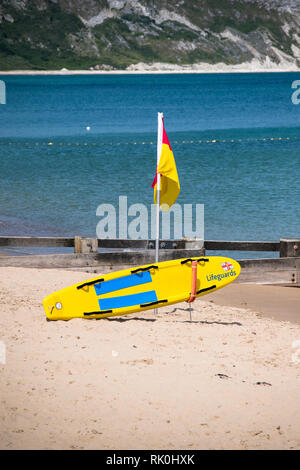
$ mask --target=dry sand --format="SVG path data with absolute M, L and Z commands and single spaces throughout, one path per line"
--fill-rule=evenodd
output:
M 189 322 L 186 304 L 160 309 L 157 317 L 152 312 L 104 320 L 72 320 L 68 322 L 47 322 L 41 304 L 42 298 L 53 291 L 92 276 L 81 272 L 16 268 L 0 268 L 0 305 L 1 325 L 0 340 L 6 344 L 6 364 L 0 364 L 0 449 L 96 449 L 229 449 L 300 449 L 300 356 L 292 346 L 295 341 L 300 340 L 300 325 L 266 318 L 254 312 L 240 308 L 217 305 L 209 301 L 197 300 L 194 305 L 193 322 Z M 284 296 L 285 289 L 278 287 Z

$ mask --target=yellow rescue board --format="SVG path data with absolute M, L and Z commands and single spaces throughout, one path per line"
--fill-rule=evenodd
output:
M 226 286 L 237 278 L 241 268 L 237 261 L 222 257 L 204 257 L 198 258 L 180 259 L 157 263 L 106 274 L 60 290 L 44 298 L 43 303 L 47 318 L 51 320 L 68 320 L 72 318 L 102 318 L 123 315 L 169 305 L 188 300 L 190 298 L 192 281 L 192 261 L 197 259 L 197 297 L 201 296 Z

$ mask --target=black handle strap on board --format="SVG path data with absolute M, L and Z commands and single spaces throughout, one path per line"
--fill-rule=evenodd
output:
M 213 289 L 216 288 L 216 285 L 214 285 L 203 289 L 200 289 L 198 292 L 197 290 L 197 295 L 199 294 Z
M 109 313 L 113 313 L 113 310 L 104 310 L 102 311 L 86 312 L 84 312 L 84 316 L 99 315 L 101 315 Z
M 77 289 L 80 289 L 86 286 L 88 286 L 103 282 L 104 280 L 104 278 L 102 278 L 95 280 L 86 282 L 78 286 L 77 285 Z
M 181 262 L 182 265 L 187 263 L 190 262 L 194 261 L 201 262 L 209 262 L 209 259 L 207 258 L 198 258 L 194 259 L 190 258 L 188 258 L 182 261 Z
M 158 269 L 158 266 L 154 265 L 149 266 L 144 268 L 139 268 L 132 270 L 131 271 L 132 274 L 136 274 L 135 273 L 148 271 L 152 269 Z
M 142 308 L 145 307 L 152 306 L 162 303 L 166 303 L 169 301 L 166 299 L 162 300 L 160 300 L 148 303 L 142 304 L 140 304 L 141 309 Z

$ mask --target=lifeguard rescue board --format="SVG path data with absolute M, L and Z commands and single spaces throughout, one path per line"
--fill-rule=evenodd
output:
M 74 318 L 103 318 L 140 312 L 189 300 L 191 294 L 192 274 L 192 261 L 197 261 L 196 298 L 226 286 L 237 278 L 241 269 L 237 261 L 223 257 L 200 257 L 174 260 L 156 263 L 111 273 L 88 280 L 60 290 L 44 298 L 43 303 L 46 315 L 49 320 L 68 320 Z

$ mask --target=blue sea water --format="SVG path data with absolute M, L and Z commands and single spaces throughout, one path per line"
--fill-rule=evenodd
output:
M 174 152 L 181 185 L 178 203 L 201 203 L 205 205 L 205 238 L 228 240 L 277 240 L 281 237 L 300 237 L 300 107 L 291 103 L 292 82 L 300 77 L 297 73 L 209 74 L 70 76 L 0 76 L 6 82 L 7 104 L 0 107 L 0 234 L 21 235 L 94 235 L 99 219 L 96 215 L 97 206 L 102 203 L 118 204 L 119 195 L 128 195 L 128 204 L 142 202 L 150 207 L 153 196 L 151 186 L 156 164 L 157 111 L 164 112 L 166 129 Z

